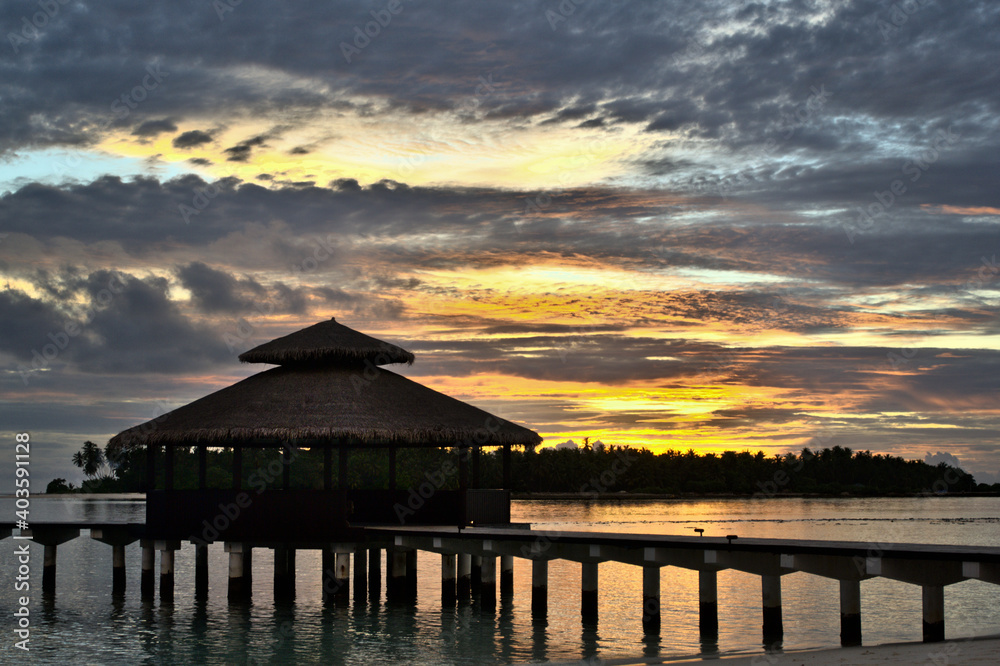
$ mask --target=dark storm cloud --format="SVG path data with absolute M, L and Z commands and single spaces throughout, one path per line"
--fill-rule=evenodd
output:
M 208 143 L 212 143 L 213 139 L 210 133 L 199 130 L 191 130 L 183 133 L 174 138 L 172 143 L 175 148 L 184 149 L 194 147 Z
M 161 119 L 159 120 L 150 120 L 142 123 L 135 128 L 131 134 L 144 137 L 156 136 L 162 133 L 173 132 L 177 131 L 178 127 L 171 119 Z M 177 147 L 176 138 L 173 144 Z

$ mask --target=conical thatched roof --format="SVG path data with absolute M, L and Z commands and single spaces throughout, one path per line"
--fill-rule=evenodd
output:
M 393 363 L 413 364 L 414 354 L 399 347 L 364 334 L 341 324 L 332 319 L 325 321 L 258 346 L 240 355 L 238 360 L 249 363 L 269 363 L 279 365 L 308 362 L 313 363 L 337 363 L 370 361 L 373 365 L 383 365 Z
M 150 444 L 228 446 L 236 444 L 263 445 L 290 442 L 305 446 L 377 446 L 381 445 L 432 446 L 523 444 L 536 445 L 542 439 L 532 431 L 374 365 L 380 360 L 366 354 L 373 350 L 388 354 L 380 342 L 330 320 L 268 343 L 242 355 L 240 359 L 259 351 L 251 360 L 295 358 L 295 362 L 264 371 L 145 423 L 123 431 L 111 440 L 112 447 L 130 447 Z M 393 358 L 412 361 L 412 353 L 387 345 L 399 352 Z M 356 353 L 346 354 L 344 342 L 353 342 Z M 296 352 L 290 342 L 309 342 Z M 359 359 L 371 360 L 373 364 L 359 363 Z M 323 341 L 341 342 L 339 347 Z

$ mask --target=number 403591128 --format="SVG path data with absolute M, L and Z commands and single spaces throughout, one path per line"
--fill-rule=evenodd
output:
M 27 521 L 29 512 L 30 482 L 29 460 L 30 454 L 30 433 L 16 433 L 15 438 L 15 477 L 16 515 L 19 521 Z

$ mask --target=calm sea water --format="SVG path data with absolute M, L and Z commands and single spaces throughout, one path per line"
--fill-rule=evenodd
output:
M 210 599 L 200 604 L 193 600 L 194 547 L 188 544 L 177 554 L 174 604 L 139 601 L 139 544 L 128 547 L 128 592 L 123 602 L 111 600 L 111 549 L 84 534 L 59 548 L 57 597 L 53 601 L 31 598 L 31 653 L 13 649 L 14 540 L 0 540 L 0 663 L 185 664 L 490 664 L 607 659 L 658 655 L 668 659 L 761 651 L 760 578 L 733 571 L 719 572 L 719 643 L 700 645 L 697 628 L 697 573 L 671 567 L 662 568 L 662 631 L 657 641 L 641 633 L 641 569 L 611 562 L 600 565 L 600 617 L 597 626 L 584 626 L 580 619 L 580 564 L 558 561 L 550 563 L 548 622 L 533 622 L 530 615 L 530 563 L 515 559 L 515 593 L 488 612 L 469 602 L 442 609 L 440 601 L 440 556 L 420 553 L 418 600 L 414 607 L 381 602 L 326 608 L 321 604 L 319 551 L 298 552 L 296 603 L 275 607 L 271 597 L 272 554 L 267 549 L 254 550 L 253 603 L 245 608 L 227 603 L 227 557 L 220 544 L 210 547 Z M 917 499 L 799 499 L 676 501 L 514 502 L 514 519 L 540 528 L 687 535 L 700 526 L 710 535 L 887 542 L 891 541 L 1000 546 L 1000 498 L 921 498 Z M 799 573 L 782 577 L 786 650 L 839 646 L 838 582 Z M 862 615 L 865 644 L 921 640 L 921 595 L 919 587 L 878 579 L 862 582 Z M 968 581 L 946 588 L 946 624 L 948 638 L 1000 633 L 1000 596 L 995 585 Z M 34 498 L 31 517 L 36 521 L 77 520 L 142 521 L 145 506 L 137 501 Z M 41 586 L 42 547 L 32 545 L 32 580 Z M 0 515 L 13 515 L 13 500 L 0 498 Z

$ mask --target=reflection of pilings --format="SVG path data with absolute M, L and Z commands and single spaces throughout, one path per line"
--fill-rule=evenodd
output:
M 207 600 L 208 596 L 209 588 L 208 549 L 208 545 L 199 543 L 195 545 L 195 599 L 199 601 Z
M 643 569 L 643 591 L 642 626 L 645 634 L 658 634 L 661 626 L 660 599 L 660 567 L 655 565 L 645 565 Z
M 273 594 L 275 601 L 282 602 L 295 600 L 295 549 L 285 546 L 276 546 L 274 551 Z
M 368 569 L 368 552 L 365 546 L 360 544 L 355 547 L 354 556 L 353 595 L 355 604 L 366 603 L 367 597 Z
M 709 639 L 717 637 L 719 628 L 718 617 L 717 571 L 712 570 L 700 570 L 699 575 L 699 631 L 702 639 Z
M 548 570 L 548 561 L 543 559 L 532 560 L 532 584 L 531 613 L 534 618 L 544 618 L 547 614 L 547 592 Z
M 841 645 L 846 646 L 862 645 L 862 630 L 860 610 L 860 580 L 840 580 Z
M 598 618 L 598 562 L 583 562 L 581 574 L 581 616 L 584 622 L 595 622 Z
M 471 594 L 471 571 L 472 555 L 464 553 L 459 553 L 457 557 L 457 593 L 458 599 L 463 600 L 468 598 Z
M 368 549 L 368 590 L 369 598 L 373 604 L 377 604 L 380 598 L 381 590 L 381 549 L 376 547 Z
M 155 556 L 154 541 L 147 539 L 141 539 L 141 578 L 140 585 L 141 599 L 145 601 L 153 600 L 155 593 Z
M 945 640 L 944 595 L 944 587 L 939 585 L 923 585 L 922 590 L 923 624 L 923 642 L 940 642 Z
M 781 597 L 781 575 L 762 575 L 762 607 L 763 625 L 762 630 L 764 643 L 780 641 L 783 637 L 782 606 Z
M 442 606 L 453 605 L 457 598 L 457 555 L 445 553 L 441 555 L 441 574 L 442 578 L 441 599 Z
M 488 609 L 495 608 L 496 600 L 496 574 L 497 556 L 485 555 L 481 561 L 481 583 L 480 587 L 481 603 L 483 608 Z
M 510 555 L 501 555 L 500 590 L 501 596 L 513 594 L 514 588 L 514 557 Z

